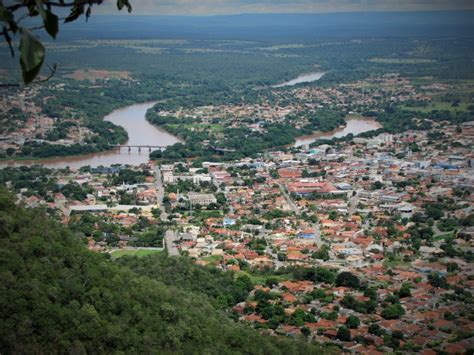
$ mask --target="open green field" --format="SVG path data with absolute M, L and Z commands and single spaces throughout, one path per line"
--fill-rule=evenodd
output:
M 268 278 L 269 279 L 270 278 L 278 280 L 279 282 L 291 279 L 292 278 L 291 274 L 279 275 L 256 275 L 242 270 L 237 272 L 237 275 L 244 275 L 249 277 L 255 285 L 256 284 L 265 285 Z
M 452 238 L 455 237 L 455 232 L 453 231 L 449 232 L 447 232 L 436 236 L 433 238 L 435 242 L 436 241 L 442 241 L 448 238 Z
M 198 211 L 200 210 L 197 210 L 193 211 L 193 216 L 191 216 L 195 219 L 202 220 L 209 218 L 218 218 L 223 216 L 223 212 L 219 210 L 204 210 Z M 185 213 L 185 215 L 188 215 L 188 213 Z
M 113 259 L 116 259 L 125 256 L 136 256 L 141 257 L 162 252 L 161 250 L 141 249 L 136 249 L 132 250 L 128 249 L 129 250 L 117 250 L 110 253 Z
M 402 257 L 398 256 L 396 256 L 391 260 L 388 259 L 384 260 L 383 264 L 385 268 L 392 268 L 403 267 L 407 268 L 410 267 L 410 262 L 404 261 Z
M 202 260 L 209 263 L 209 264 L 214 265 L 218 264 L 224 258 L 220 255 L 211 255 L 209 256 L 203 257 Z

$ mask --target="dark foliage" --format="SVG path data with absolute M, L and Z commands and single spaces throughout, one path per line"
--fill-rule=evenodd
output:
M 262 336 L 252 329 L 235 323 L 223 312 L 215 308 L 207 295 L 192 290 L 206 288 L 204 281 L 212 279 L 206 270 L 198 269 L 180 259 L 171 261 L 157 260 L 158 264 L 171 273 L 186 271 L 192 276 L 178 277 L 180 283 L 170 286 L 149 277 L 139 275 L 124 265 L 115 264 L 103 255 L 91 253 L 65 228 L 51 221 L 40 211 L 31 211 L 15 205 L 9 195 L 0 190 L 0 260 L 2 267 L 0 274 L 0 353 L 56 353 L 60 352 L 89 353 L 222 353 L 319 353 L 320 349 L 305 343 Z M 138 264 L 131 261 L 124 261 L 135 268 L 139 269 Z M 145 263 L 153 270 L 153 258 Z M 196 284 L 188 284 L 192 279 Z M 227 276 L 216 276 L 223 279 Z

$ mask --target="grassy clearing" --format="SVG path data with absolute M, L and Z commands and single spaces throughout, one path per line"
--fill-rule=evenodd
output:
M 407 262 L 403 260 L 404 259 L 398 256 L 395 256 L 394 258 L 390 260 L 388 259 L 384 260 L 383 264 L 385 268 L 389 268 L 408 267 L 410 266 L 410 262 Z
M 291 279 L 291 275 L 290 274 L 282 275 L 255 275 L 251 273 L 244 271 L 240 271 L 236 274 L 239 275 L 244 275 L 249 277 L 255 285 L 256 284 L 265 285 L 268 278 L 269 279 L 270 278 L 278 280 L 279 282 Z
M 111 256 L 114 260 L 115 259 L 125 256 L 136 256 L 141 257 L 162 252 L 161 250 L 141 249 L 134 249 L 132 250 L 128 249 L 126 250 L 118 250 L 111 252 Z
M 207 262 L 212 265 L 216 265 L 217 264 L 222 260 L 223 260 L 223 256 L 219 255 L 210 255 L 212 256 L 207 256 L 202 258 L 203 261 Z
M 448 238 L 454 237 L 455 235 L 454 231 L 449 231 L 451 232 L 448 232 L 438 235 L 433 238 L 435 242 L 436 241 L 440 241 L 444 240 Z

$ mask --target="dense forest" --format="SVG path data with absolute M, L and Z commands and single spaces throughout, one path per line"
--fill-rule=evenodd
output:
M 251 286 L 248 280 L 197 266 L 179 258 L 171 260 L 164 256 L 150 257 L 141 265 L 133 259 L 123 259 L 117 264 L 104 255 L 89 252 L 71 232 L 50 219 L 40 210 L 29 210 L 14 204 L 12 197 L 2 189 L 0 193 L 0 257 L 2 268 L 0 275 L 0 353 L 111 353 L 115 352 L 148 353 L 257 353 L 263 354 L 322 353 L 322 348 L 301 341 L 266 336 L 233 321 L 226 312 L 226 306 L 245 297 Z

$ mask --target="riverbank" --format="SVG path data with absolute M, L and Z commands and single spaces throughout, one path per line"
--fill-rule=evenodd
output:
M 18 156 L 7 158 L 0 158 L 0 169 L 3 163 L 10 165 L 14 165 L 18 163 L 22 163 L 22 165 L 26 165 L 43 164 L 53 163 L 58 160 L 71 159 L 86 159 L 92 156 L 100 154 L 106 154 L 112 151 L 117 148 L 111 147 L 106 148 L 97 150 L 97 151 L 89 153 L 79 153 L 75 154 L 73 153 L 65 155 L 56 155 L 48 157 L 22 156 Z M 60 149 L 68 146 L 57 145 L 58 149 Z M 125 144 L 126 142 L 125 140 L 124 142 L 120 142 L 120 144 Z
M 326 73 L 327 72 L 309 72 L 311 73 L 302 74 L 298 76 L 298 77 L 283 83 L 277 84 L 272 86 L 272 88 L 279 88 L 287 86 L 292 86 L 303 83 L 307 83 L 317 81 L 321 79 Z
M 348 120 L 345 126 L 335 127 L 340 123 L 344 122 L 343 114 L 327 112 L 322 116 L 317 116 L 318 121 L 313 125 L 302 131 L 296 128 L 289 122 L 271 124 L 258 134 L 254 131 L 246 132 L 241 129 L 227 129 L 225 140 L 219 139 L 220 142 L 225 141 L 223 146 L 211 146 L 202 142 L 215 140 L 216 134 L 222 134 L 224 128 L 217 125 L 208 124 L 208 128 L 198 128 L 204 124 L 198 122 L 184 125 L 179 122 L 167 122 L 171 117 L 154 117 L 151 108 L 158 102 L 150 101 L 119 108 L 104 117 L 102 121 L 122 129 L 128 136 L 128 140 L 118 148 L 106 149 L 83 154 L 68 155 L 44 158 L 20 157 L 12 159 L 0 159 L 0 167 L 40 165 L 50 168 L 78 168 L 84 166 L 110 166 L 115 164 L 140 165 L 149 161 L 151 150 L 147 146 L 174 147 L 163 153 L 157 150 L 152 157 L 173 160 L 194 158 L 213 159 L 219 154 L 226 154 L 225 159 L 236 159 L 243 156 L 251 156 L 256 153 L 271 149 L 308 145 L 319 139 L 329 139 L 341 137 L 350 134 L 356 135 L 368 131 L 377 129 L 381 127 L 375 120 L 363 118 L 352 118 Z M 300 75 L 292 80 L 273 86 L 281 87 L 319 80 L 326 72 L 315 72 Z M 324 128 L 329 129 L 337 127 L 329 132 L 314 132 L 313 134 L 301 136 L 301 133 L 310 133 L 311 128 Z M 184 143 L 175 146 L 175 143 Z
M 346 119 L 346 125 L 340 126 L 332 131 L 324 132 L 319 131 L 312 134 L 298 137 L 294 145 L 296 147 L 300 147 L 305 145 L 309 145 L 320 139 L 327 139 L 340 138 L 346 136 L 350 134 L 356 135 L 384 127 L 374 118 L 358 117 L 351 118 L 351 117 Z
M 149 153 L 148 149 L 139 150 L 136 148 L 112 148 L 112 149 L 86 154 L 60 157 L 29 159 L 28 158 L 18 159 L 0 160 L 0 168 L 10 166 L 14 167 L 21 166 L 42 165 L 49 168 L 78 168 L 88 165 L 92 167 L 105 166 L 110 166 L 116 164 L 138 165 L 149 162 Z M 180 141 L 178 138 L 161 129 L 150 124 L 145 118 L 146 111 L 153 106 L 156 102 L 145 102 L 124 107 L 113 111 L 104 117 L 104 120 L 112 123 L 123 128 L 128 133 L 128 139 L 124 145 L 155 145 L 166 146 L 171 145 Z
M 152 159 L 168 161 L 176 161 L 193 159 L 216 160 L 230 160 L 239 159 L 243 157 L 253 156 L 257 153 L 278 149 L 287 149 L 293 147 L 309 146 L 316 141 L 321 139 L 330 140 L 334 138 L 340 138 L 351 134 L 355 136 L 367 132 L 377 130 L 384 127 L 378 121 L 373 118 L 349 116 L 343 121 L 345 124 L 328 131 L 316 131 L 311 134 L 301 135 L 302 132 L 309 133 L 308 130 L 299 130 L 289 125 L 283 126 L 278 124 L 271 126 L 272 132 L 268 131 L 258 137 L 264 146 L 255 143 L 255 137 L 243 137 L 233 136 L 230 132 L 227 139 L 242 142 L 247 142 L 244 145 L 240 144 L 240 148 L 233 145 L 222 146 L 216 147 L 202 144 L 194 135 L 199 133 L 188 131 L 186 127 L 174 126 L 170 133 L 177 134 L 185 132 L 186 134 L 181 135 L 184 141 L 183 144 L 170 147 L 165 152 L 156 152 L 151 155 Z M 165 130 L 171 125 L 167 123 L 160 124 L 154 123 Z M 240 133 L 236 128 L 236 136 Z M 283 142 L 283 144 L 277 144 Z

